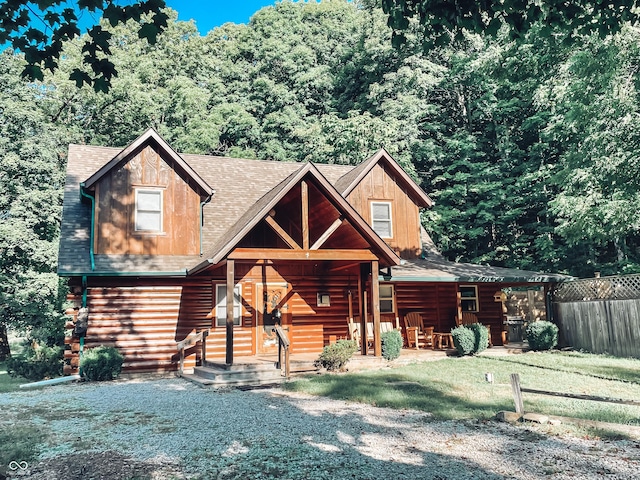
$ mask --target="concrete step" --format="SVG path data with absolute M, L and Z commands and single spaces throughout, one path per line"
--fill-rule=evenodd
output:
M 241 370 L 237 369 L 233 370 L 224 370 L 216 368 L 206 367 L 194 367 L 194 375 L 203 378 L 203 379 L 221 382 L 232 382 L 238 380 L 253 379 L 257 380 L 270 379 L 276 379 L 282 376 L 280 370 L 272 366 L 268 369 L 251 369 Z
M 194 374 L 183 374 L 183 378 L 197 385 L 204 387 L 211 387 L 215 388 L 232 387 L 242 388 L 245 387 L 254 388 L 268 386 L 275 386 L 279 385 L 285 381 L 285 377 L 280 376 L 269 378 L 257 378 L 253 377 L 247 378 L 241 378 L 234 376 L 227 378 L 208 379 Z

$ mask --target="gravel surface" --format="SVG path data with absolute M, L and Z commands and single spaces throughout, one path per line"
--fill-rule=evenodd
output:
M 34 424 L 47 436 L 42 455 L 24 471 L 12 473 L 17 478 L 40 479 L 257 479 L 261 478 L 312 479 L 565 479 L 640 479 L 640 442 L 626 440 L 610 441 L 545 435 L 530 427 L 493 422 L 434 421 L 426 412 L 387 409 L 287 392 L 278 388 L 248 391 L 202 389 L 181 379 L 166 379 L 70 384 L 0 395 L 1 423 Z

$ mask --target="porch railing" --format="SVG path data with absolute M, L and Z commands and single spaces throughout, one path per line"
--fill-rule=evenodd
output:
M 289 352 L 290 342 L 286 333 L 283 328 L 279 325 L 275 325 L 273 329 L 278 339 L 278 359 L 277 368 L 284 369 L 284 375 L 287 380 L 290 376 L 290 356 Z
M 206 361 L 206 339 L 210 332 L 210 329 L 205 329 L 194 334 L 188 337 L 177 343 L 177 347 L 179 354 L 179 376 L 182 376 L 184 373 L 184 366 L 185 350 L 198 342 L 201 342 L 201 360 L 203 365 Z

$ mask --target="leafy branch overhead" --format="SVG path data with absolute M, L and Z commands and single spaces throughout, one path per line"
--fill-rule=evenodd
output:
M 0 4 L 0 45 L 10 45 L 15 49 L 24 53 L 26 64 L 21 75 L 30 80 L 42 80 L 45 76 L 43 70 L 55 71 L 58 67 L 60 58 L 65 43 L 81 35 L 79 22 L 89 16 L 94 19 L 94 14 L 104 19 L 113 27 L 130 20 L 139 23 L 138 37 L 146 39 L 150 44 L 155 44 L 157 37 L 167 26 L 168 15 L 164 12 L 165 0 L 141 0 L 121 7 L 113 0 L 79 0 L 75 3 L 64 0 L 2 0 Z M 82 48 L 83 60 L 92 73 L 88 73 L 78 68 L 73 70 L 69 77 L 80 87 L 85 84 L 92 86 L 97 91 L 107 92 L 111 85 L 111 78 L 117 74 L 114 64 L 109 58 L 111 33 L 93 20 L 93 26 L 87 29 L 87 38 Z
M 639 8 L 640 0 L 612 0 L 605 2 L 597 0 L 448 0 L 382 0 L 382 8 L 388 16 L 388 24 L 393 30 L 393 41 L 396 46 L 405 43 L 406 38 L 403 32 L 409 28 L 409 19 L 416 18 L 424 28 L 424 46 L 447 44 L 452 39 L 461 39 L 463 31 L 488 34 L 494 37 L 501 28 L 506 27 L 513 39 L 523 37 L 534 25 L 543 25 L 537 35 L 546 36 L 560 33 L 565 40 L 572 41 L 577 36 L 595 33 L 602 38 L 620 31 L 625 22 L 636 24 L 640 18 Z

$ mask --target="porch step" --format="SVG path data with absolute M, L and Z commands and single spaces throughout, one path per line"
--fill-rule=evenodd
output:
M 208 362 L 203 366 L 195 366 L 193 374 L 182 374 L 183 378 L 201 386 L 216 387 L 256 387 L 268 385 L 277 385 L 283 383 L 286 379 L 282 374 L 281 370 L 276 368 L 274 362 L 265 361 L 254 363 L 229 365 L 218 363 Z M 311 361 L 291 362 L 291 375 L 309 373 L 318 370 Z

